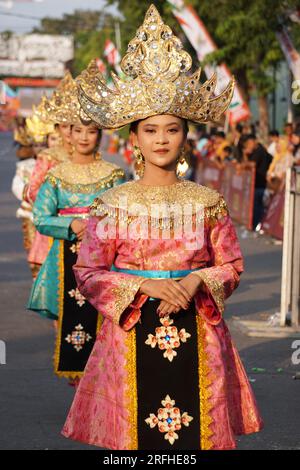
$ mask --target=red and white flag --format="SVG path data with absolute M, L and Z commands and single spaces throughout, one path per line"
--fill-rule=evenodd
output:
M 174 15 L 180 24 L 185 34 L 196 51 L 199 61 L 203 61 L 206 55 L 216 50 L 217 46 L 212 39 L 204 24 L 195 11 L 192 6 L 186 6 L 183 0 L 168 0 L 172 6 Z M 247 104 L 244 100 L 239 90 L 237 85 L 235 85 L 232 101 L 228 110 L 230 124 L 238 123 L 239 121 L 246 120 L 251 116 L 250 110 Z M 226 87 L 232 76 L 228 68 L 224 63 L 215 67 L 211 65 L 206 65 L 204 68 L 206 74 L 209 79 L 214 72 L 217 72 L 218 78 L 216 92 L 219 93 Z
M 107 68 L 105 64 L 101 58 L 96 58 L 96 62 L 98 69 L 101 73 L 101 74 L 105 75 L 107 70 Z
M 106 58 L 108 63 L 113 66 L 118 73 L 122 72 L 119 65 L 121 58 L 117 48 L 111 40 L 107 39 L 105 43 L 104 51 L 104 55 Z
M 292 21 L 297 23 L 300 24 L 300 8 L 296 9 L 298 10 L 292 10 L 294 11 L 290 12 L 289 17 Z
M 295 48 L 289 35 L 285 27 L 281 27 L 283 28 L 278 32 L 276 34 L 282 50 L 291 71 L 293 75 L 296 80 L 300 80 L 300 54 Z

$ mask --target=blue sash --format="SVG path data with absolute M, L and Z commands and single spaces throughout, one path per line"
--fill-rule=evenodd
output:
M 140 276 L 147 278 L 160 279 L 173 279 L 178 280 L 183 278 L 193 271 L 199 270 L 199 268 L 183 270 L 166 271 L 158 270 L 140 270 L 128 269 L 118 268 L 113 265 L 111 268 L 111 271 L 120 272 Z M 154 298 L 149 298 L 149 300 L 157 300 Z

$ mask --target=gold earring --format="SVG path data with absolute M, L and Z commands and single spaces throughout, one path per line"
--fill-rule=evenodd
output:
M 75 147 L 72 143 L 70 147 L 70 152 L 69 152 L 72 157 L 75 151 Z
M 145 163 L 144 158 L 139 148 L 135 146 L 133 152 L 134 158 L 135 156 L 134 168 L 136 173 L 140 178 L 143 176 L 145 167 Z
M 57 146 L 62 146 L 63 144 L 63 140 L 61 135 L 59 133 L 58 136 Z
M 187 161 L 186 158 L 186 152 L 184 147 L 183 146 L 177 160 L 176 173 L 178 177 L 182 177 L 185 175 L 187 171 L 189 166 Z
M 102 155 L 100 151 L 94 151 L 94 160 L 96 161 L 100 161 L 102 159 Z

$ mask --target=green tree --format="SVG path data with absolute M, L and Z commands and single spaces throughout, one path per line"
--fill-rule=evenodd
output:
M 103 56 L 104 43 L 107 38 L 114 38 L 114 17 L 104 11 L 76 10 L 71 14 L 65 14 L 61 19 L 44 17 L 41 21 L 40 27 L 33 30 L 33 33 L 46 34 L 72 35 L 74 39 L 74 47 L 75 51 L 74 60 L 71 66 L 71 72 L 76 76 L 86 67 L 91 59 Z

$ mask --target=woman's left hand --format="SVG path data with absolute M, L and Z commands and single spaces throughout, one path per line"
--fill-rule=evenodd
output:
M 202 286 L 202 279 L 195 274 L 191 273 L 185 277 L 178 282 L 183 285 L 183 286 L 187 291 L 193 299 L 198 289 Z M 160 318 L 161 317 L 167 316 L 173 313 L 179 313 L 180 308 L 174 306 L 165 301 L 162 300 L 159 305 L 157 312 Z

